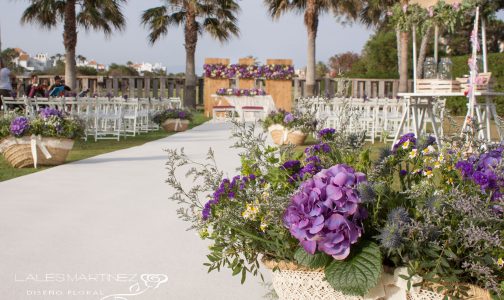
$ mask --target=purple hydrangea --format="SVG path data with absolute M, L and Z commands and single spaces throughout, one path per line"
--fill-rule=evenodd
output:
M 42 119 L 47 119 L 51 117 L 51 116 L 55 116 L 61 118 L 62 116 L 62 112 L 57 109 L 48 107 L 41 109 L 39 112 L 40 117 L 44 118 Z
M 358 185 L 366 181 L 366 177 L 363 173 L 355 172 L 353 168 L 343 164 L 339 164 L 321 171 L 301 184 L 299 191 L 292 197 L 291 202 L 284 215 L 284 223 L 294 237 L 298 239 L 302 247 L 309 253 L 314 254 L 317 249 L 339 260 L 343 260 L 350 254 L 350 245 L 356 243 L 361 234 L 362 229 L 358 224 L 366 214 L 359 206 L 361 202 L 357 189 Z
M 10 132 L 13 136 L 18 137 L 20 137 L 27 133 L 30 127 L 30 122 L 28 118 L 24 117 L 17 117 L 12 120 L 12 121 L 10 125 Z
M 178 112 L 178 116 L 181 120 L 182 119 L 186 118 L 186 112 L 184 111 L 180 111 Z

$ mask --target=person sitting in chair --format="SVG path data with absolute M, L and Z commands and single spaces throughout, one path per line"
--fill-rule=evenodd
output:
M 71 91 L 70 87 L 66 86 L 62 80 L 60 76 L 55 76 L 54 81 L 55 79 L 55 84 L 52 85 L 49 90 L 49 96 L 54 97 L 64 96 L 66 90 L 67 91 Z
M 25 91 L 25 95 L 26 95 L 31 98 L 36 97 L 45 97 L 45 89 L 43 85 L 39 85 L 39 80 L 37 75 L 33 74 L 31 76 L 31 80 L 30 84 L 26 87 Z

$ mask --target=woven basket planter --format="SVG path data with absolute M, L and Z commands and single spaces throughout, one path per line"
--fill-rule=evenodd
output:
M 273 141 L 276 145 L 280 145 L 291 144 L 298 146 L 303 145 L 308 135 L 298 130 L 294 130 L 292 131 L 285 128 L 281 125 L 277 124 L 269 127 L 268 129 L 272 137 Z M 285 133 L 287 129 L 287 134 Z
M 335 289 L 325 280 L 325 276 L 323 270 L 314 270 L 301 267 L 293 263 L 285 262 L 276 262 L 263 260 L 264 265 L 271 270 L 278 268 L 272 272 L 272 281 L 274 289 L 280 300 L 360 300 L 364 298 L 345 295 Z
M 167 119 L 162 125 L 163 129 L 167 132 L 180 132 L 185 131 L 188 129 L 190 121 L 189 120 L 173 119 Z
M 408 292 L 408 300 L 441 300 L 445 299 L 445 295 L 438 293 L 422 289 L 418 291 L 412 291 Z M 489 292 L 476 286 L 472 285 L 467 285 L 468 289 L 468 297 L 463 299 L 472 300 L 493 300 Z
M 0 153 L 2 153 L 8 163 L 15 168 L 34 167 L 34 160 L 31 147 L 31 138 L 29 137 L 15 138 L 11 136 L 0 141 Z M 41 141 L 51 155 L 51 159 L 47 159 L 39 147 L 37 145 L 37 155 L 38 165 L 49 166 L 61 165 L 65 162 L 69 152 L 73 148 L 74 140 L 68 139 L 42 137 Z

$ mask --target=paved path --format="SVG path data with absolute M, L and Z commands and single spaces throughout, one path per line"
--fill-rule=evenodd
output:
M 203 160 L 209 147 L 215 148 L 217 163 L 232 176 L 239 162 L 235 149 L 231 149 L 229 125 L 207 123 L 190 131 L 178 134 L 137 147 L 110 153 L 0 183 L 0 299 L 11 300 L 38 299 L 86 299 L 127 300 L 232 299 L 261 299 L 268 291 L 260 282 L 260 278 L 249 277 L 244 285 L 227 270 L 207 274 L 204 263 L 208 244 L 200 240 L 195 232 L 185 230 L 189 225 L 177 219 L 175 211 L 177 206 L 168 199 L 171 192 L 169 186 L 164 182 L 166 154 L 162 149 L 184 147 L 191 157 Z M 157 286 L 151 285 L 149 289 L 141 279 L 141 274 L 167 274 L 168 281 Z M 112 294 L 141 294 L 121 298 L 105 297 Z

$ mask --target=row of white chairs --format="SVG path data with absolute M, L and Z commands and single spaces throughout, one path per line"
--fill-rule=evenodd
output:
M 152 123 L 152 115 L 157 112 L 170 108 L 181 108 L 181 98 L 152 99 L 144 98 L 126 100 L 119 97 L 114 98 L 102 97 L 83 97 L 79 98 L 73 97 L 45 98 L 16 98 L 2 97 L 3 107 L 4 111 L 8 112 L 14 110 L 23 110 L 26 116 L 35 116 L 39 110 L 46 107 L 56 108 L 84 120 L 86 127 L 85 141 L 91 136 L 96 140 L 103 139 L 113 139 L 120 140 L 121 136 L 125 137 L 160 129 L 159 125 Z
M 399 129 L 402 118 L 406 114 L 405 122 L 401 134 L 409 132 L 413 132 L 413 117 L 407 103 L 402 99 L 375 98 L 371 99 L 353 98 L 339 98 L 327 99 L 315 97 L 299 100 L 305 103 L 312 103 L 312 106 L 306 105 L 300 105 L 306 107 L 311 107 L 315 116 L 319 120 L 323 120 L 325 127 L 344 129 L 348 132 L 353 133 L 358 133 L 365 132 L 367 141 L 374 143 L 376 139 L 383 141 L 389 141 L 393 140 L 395 134 Z M 435 121 L 440 129 L 444 118 L 445 106 L 446 100 L 440 99 L 433 107 Z M 430 116 L 426 116 L 423 123 L 424 129 L 430 121 Z

